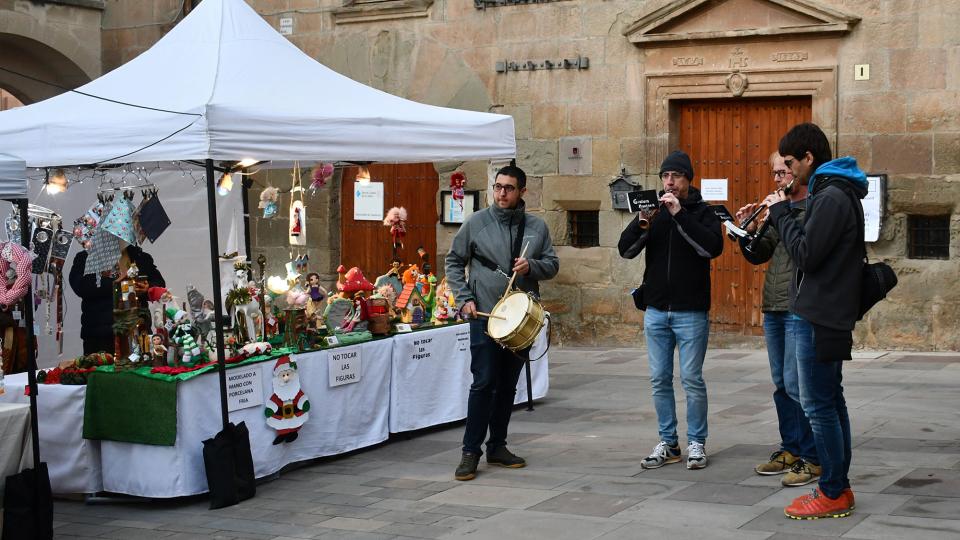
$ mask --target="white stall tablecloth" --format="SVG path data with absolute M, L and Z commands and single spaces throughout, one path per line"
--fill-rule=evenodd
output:
M 48 385 L 38 384 L 38 418 L 41 460 L 48 464 L 51 486 L 53 493 L 95 493 L 102 490 L 100 447 L 100 442 L 87 440 L 82 438 L 86 385 Z M 28 381 L 26 373 L 5 376 L 6 393 L 0 396 L 0 403 L 29 403 L 29 398 L 23 393 Z
M 0 500 L 2 500 L 2 490 L 5 480 L 9 476 L 20 472 L 26 468 L 32 468 L 33 464 L 32 437 L 30 425 L 30 405 L 5 403 L 0 403 Z
M 251 450 L 257 477 L 268 476 L 288 464 L 323 456 L 335 455 L 382 442 L 389 437 L 388 427 L 390 366 L 393 340 L 387 339 L 360 344 L 362 377 L 359 382 L 335 387 L 329 387 L 328 363 L 330 351 L 320 351 L 292 356 L 297 362 L 301 386 L 310 403 L 309 418 L 294 442 L 272 445 L 276 432 L 265 424 L 264 404 L 231 412 L 230 419 L 233 423 L 245 422 L 250 434 Z M 103 468 L 103 486 L 106 491 L 148 497 L 166 498 L 204 493 L 208 490 L 202 456 L 202 441 L 212 437 L 221 429 L 219 406 L 219 382 L 215 372 L 191 379 L 178 385 L 177 438 L 175 446 L 156 446 L 107 441 L 101 441 Z M 273 393 L 272 374 L 276 360 L 227 371 L 228 377 L 232 372 L 252 368 L 261 370 L 262 393 L 265 405 Z
M 390 432 L 395 433 L 408 431 L 460 420 L 466 417 L 469 388 L 472 383 L 470 345 L 470 328 L 468 323 L 395 336 L 394 341 L 390 395 Z M 548 368 L 547 355 L 531 364 L 534 400 L 544 397 L 548 389 Z M 527 402 L 525 373 L 521 372 L 515 403 Z M 539 357 L 546 345 L 546 333 L 542 332 L 531 351 L 531 358 Z

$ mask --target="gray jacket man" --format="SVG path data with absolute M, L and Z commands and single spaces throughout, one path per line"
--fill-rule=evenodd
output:
M 470 320 L 471 342 L 471 368 L 473 383 L 470 388 L 462 457 L 454 475 L 457 480 L 470 480 L 474 478 L 482 451 L 481 446 L 489 428 L 487 445 L 487 464 L 513 468 L 523 467 L 526 463 L 524 459 L 511 453 L 506 447 L 507 430 L 523 360 L 491 339 L 486 333 L 486 320 L 476 318 L 477 310 L 490 313 L 506 290 L 512 272 L 516 272 L 515 287 L 535 295 L 539 293 L 538 281 L 555 277 L 559 268 L 559 261 L 554 251 L 548 229 L 542 219 L 526 213 L 522 196 L 526 190 L 526 174 L 514 165 L 499 169 L 494 182 L 494 204 L 470 216 L 457 233 L 446 259 L 446 277 L 464 316 Z M 529 355 L 529 351 L 522 351 L 521 356 Z

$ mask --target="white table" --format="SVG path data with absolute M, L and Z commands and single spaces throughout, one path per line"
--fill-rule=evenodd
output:
M 48 464 L 51 486 L 53 493 L 95 493 L 102 490 L 100 447 L 99 442 L 82 439 L 86 385 L 50 385 L 38 384 L 38 418 L 41 460 Z M 0 403 L 29 404 L 29 398 L 23 393 L 28 381 L 26 373 L 5 376 L 6 393 L 0 396 Z
M 376 444 L 389 438 L 388 421 L 392 340 L 386 339 L 357 345 L 361 353 L 362 376 L 358 382 L 334 387 L 328 385 L 328 363 L 330 354 L 340 349 L 293 355 L 298 364 L 301 387 L 311 404 L 309 418 L 294 442 L 272 445 L 276 432 L 265 424 L 264 405 L 232 411 L 229 418 L 233 423 L 245 422 L 249 432 L 256 477 L 260 478 L 278 471 L 285 465 L 318 457 L 334 455 Z M 202 441 L 212 437 L 221 429 L 219 402 L 219 381 L 215 371 L 178 384 L 177 397 L 177 437 L 175 446 L 155 446 L 101 440 L 103 487 L 106 491 L 146 497 L 166 498 L 198 494 L 208 491 L 202 455 Z M 237 370 L 259 370 L 263 403 L 273 394 L 272 377 L 275 360 L 247 367 L 228 370 L 228 376 Z
M 472 382 L 470 367 L 470 328 L 467 323 L 426 331 L 395 335 L 394 340 L 390 395 L 390 432 L 395 433 L 408 431 L 460 420 L 466 417 L 469 388 Z M 544 357 L 531 363 L 531 373 L 534 400 L 544 397 L 548 390 L 548 358 Z M 521 372 L 515 403 L 527 402 L 525 372 Z M 546 333 L 542 332 L 531 351 L 531 358 L 538 358 L 546 345 Z
M 6 403 L 0 403 L 0 501 L 2 497 L 5 480 L 8 476 L 18 473 L 27 468 L 32 468 L 33 464 L 32 437 L 30 425 L 30 405 Z

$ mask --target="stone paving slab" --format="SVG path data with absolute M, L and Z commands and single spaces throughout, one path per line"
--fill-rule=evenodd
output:
M 783 507 L 771 508 L 744 525 L 740 529 L 747 530 L 792 533 L 797 533 L 820 536 L 835 537 L 843 535 L 854 527 L 861 521 L 866 518 L 867 514 L 856 512 L 850 516 L 844 518 L 811 520 L 793 520 L 785 517 Z
M 258 484 L 257 497 L 232 507 L 211 511 L 205 496 L 169 500 L 101 499 L 95 505 L 73 500 L 55 502 L 57 538 L 123 538 L 288 540 L 294 538 L 365 540 L 436 538 L 545 539 L 737 539 L 806 540 L 824 538 L 919 539 L 960 537 L 960 382 L 960 354 L 868 351 L 843 367 L 855 451 L 850 478 L 857 496 L 857 510 L 848 518 L 812 521 L 793 521 L 783 517 L 783 506 L 813 487 L 782 488 L 779 476 L 761 477 L 752 472 L 779 444 L 768 364 L 764 350 L 709 350 L 705 373 L 710 401 L 709 467 L 689 472 L 682 463 L 653 470 L 641 470 L 639 463 L 657 441 L 657 424 L 651 398 L 645 351 L 598 348 L 551 351 L 551 393 L 531 410 L 516 408 L 508 439 L 511 449 L 528 459 L 527 469 L 507 469 L 481 464 L 474 482 L 457 482 L 451 477 L 459 459 L 463 422 L 391 437 L 388 442 L 343 456 L 306 462 Z M 675 386 L 681 443 L 685 443 L 685 398 L 677 376 Z

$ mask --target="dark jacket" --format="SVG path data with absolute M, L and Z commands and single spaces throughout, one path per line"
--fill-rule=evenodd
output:
M 788 204 L 781 202 L 770 207 L 771 219 L 796 267 L 796 272 L 791 285 L 790 310 L 810 322 L 836 330 L 850 331 L 854 328 L 858 313 L 864 250 L 861 227 L 863 210 L 859 200 L 867 195 L 867 178 L 852 157 L 844 157 L 825 163 L 816 170 L 810 182 L 805 222 L 801 225 L 791 218 Z M 849 196 L 851 191 L 856 198 Z
M 665 208 L 657 214 L 646 231 L 641 229 L 637 219 L 632 219 L 621 235 L 618 247 L 621 257 L 633 259 L 645 248 L 644 299 L 649 306 L 666 311 L 709 311 L 711 298 L 710 285 L 710 259 L 718 257 L 723 251 L 723 237 L 719 219 L 715 213 L 703 200 L 699 191 L 691 185 L 686 199 L 681 201 L 681 210 L 673 217 Z
M 752 243 L 752 251 L 746 250 L 746 245 L 750 243 L 748 238 L 739 238 L 741 251 L 746 260 L 755 265 L 759 265 L 771 261 L 766 271 L 762 296 L 762 312 L 785 312 L 789 310 L 790 288 L 794 273 L 794 265 L 782 242 L 775 228 L 770 225 L 762 238 Z M 806 200 L 790 203 L 790 213 L 797 222 L 803 224 Z
M 84 275 L 88 251 L 81 251 L 74 257 L 69 276 L 70 287 L 81 300 L 81 339 L 113 337 L 113 280 L 101 277 L 101 285 L 97 287 L 95 274 Z M 151 286 L 165 287 L 165 282 L 151 256 L 136 246 L 126 247 L 130 260 L 138 266 L 139 276 L 147 278 Z

